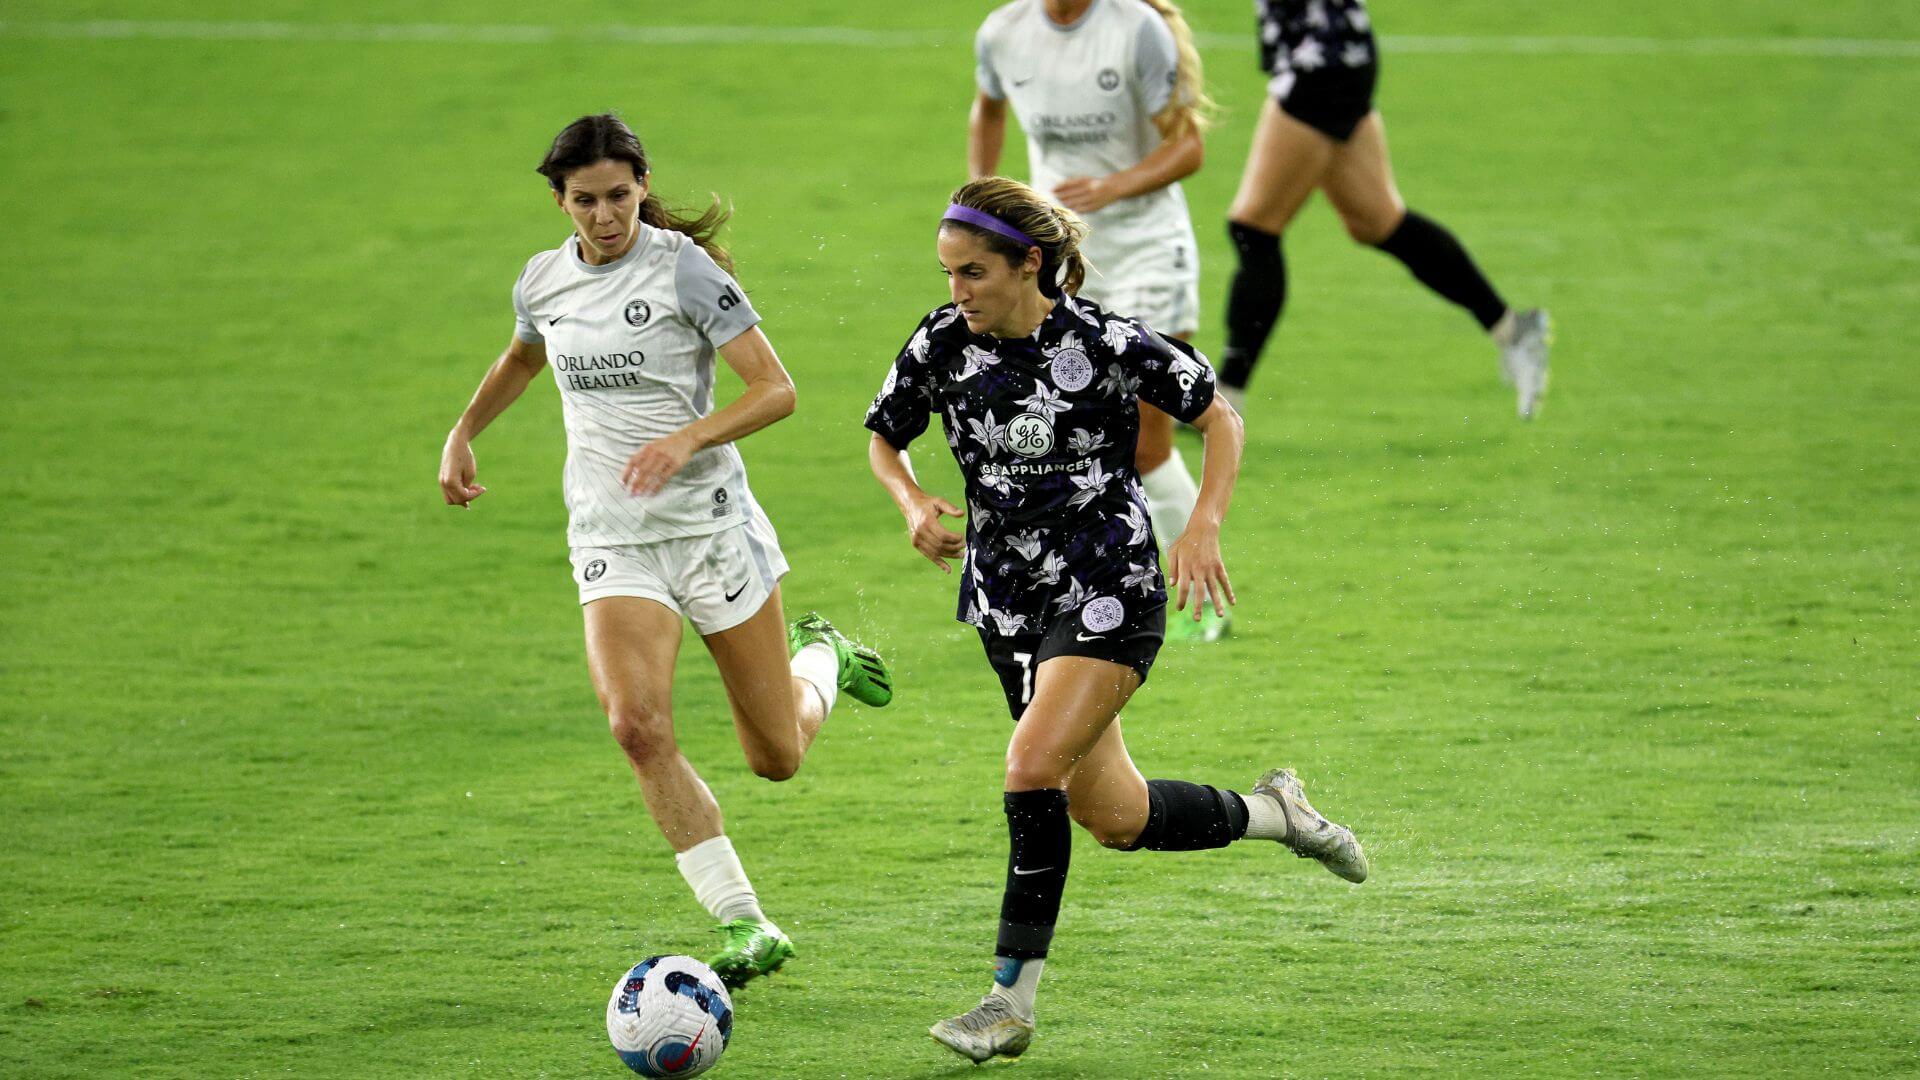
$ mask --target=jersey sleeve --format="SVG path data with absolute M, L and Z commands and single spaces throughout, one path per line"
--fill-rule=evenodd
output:
M 1147 115 L 1157 115 L 1172 100 L 1178 78 L 1178 47 L 1171 29 L 1164 18 L 1152 14 L 1141 19 L 1134 43 L 1134 65 L 1135 85 Z
M 937 311 L 924 318 L 896 357 L 877 395 L 868 409 L 864 423 L 867 428 L 884 438 L 897 449 L 905 449 L 928 428 L 934 402 L 933 365 L 928 361 L 934 347 L 929 337 Z
M 1207 410 L 1215 395 L 1215 374 L 1206 358 L 1186 342 L 1164 337 L 1136 320 L 1113 320 L 1130 327 L 1135 333 L 1133 349 L 1128 350 L 1130 356 L 1137 352 L 1132 362 L 1139 381 L 1136 393 L 1138 398 L 1171 415 L 1182 423 L 1191 423 Z
M 512 288 L 512 303 L 515 314 L 514 336 L 517 340 L 531 344 L 539 344 L 544 342 L 544 337 L 538 330 L 523 293 L 528 271 L 524 270 Z
M 689 242 L 681 250 L 676 263 L 675 277 L 679 308 L 683 316 L 716 348 L 723 346 L 761 321 L 738 283 L 717 265 L 707 253 L 696 244 Z
M 1006 93 L 992 59 L 988 26 L 983 25 L 976 35 L 975 45 L 976 61 L 976 83 L 981 93 L 994 100 L 1005 100 Z

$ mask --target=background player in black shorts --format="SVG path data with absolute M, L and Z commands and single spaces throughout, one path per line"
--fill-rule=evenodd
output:
M 1315 188 L 1323 190 L 1354 240 L 1397 257 L 1428 289 L 1469 310 L 1500 348 L 1502 377 L 1516 389 L 1518 415 L 1530 419 L 1547 386 L 1550 325 L 1545 311 L 1510 309 L 1452 234 L 1439 224 L 1407 208 L 1395 185 L 1380 116 L 1371 103 L 1379 62 L 1369 16 L 1362 0 L 1257 0 L 1261 59 L 1272 78 L 1229 220 L 1229 230 L 1238 258 L 1227 305 L 1227 339 L 1220 379 L 1223 393 L 1238 407 L 1252 371 L 1286 300 L 1286 272 L 1279 237 Z
M 1192 348 L 1074 297 L 1086 269 L 1078 248 L 1087 226 L 1019 182 L 991 176 L 959 188 L 941 223 L 937 253 L 950 278 L 953 302 L 927 314 L 897 357 L 867 415 L 872 469 L 905 515 L 914 547 L 945 570 L 953 557 L 962 560 L 959 618 L 978 628 L 1017 722 L 1007 754 L 1004 802 L 1012 841 L 990 994 L 973 1010 L 933 1026 L 935 1039 L 976 1061 L 1024 1052 L 1033 1034 L 1033 1001 L 1066 882 L 1073 819 L 1109 848 L 1179 850 L 1221 847 L 1241 838 L 1274 839 L 1354 882 L 1365 878 L 1368 864 L 1352 833 L 1313 812 L 1292 772 L 1274 769 L 1246 795 L 1183 781 L 1145 780 L 1127 755 L 1117 714 L 1148 673 L 1163 636 L 1167 596 L 1134 460 L 1140 400 L 1195 426 L 1206 440 L 1200 498 L 1184 532 L 1166 548 L 1178 611 L 1233 599 L 1217 539 L 1240 460 L 1243 434 L 1237 413 L 1215 396 L 1212 370 Z M 904 451 L 937 411 L 965 479 L 968 523 L 965 541 L 939 522 L 962 511 L 917 485 Z

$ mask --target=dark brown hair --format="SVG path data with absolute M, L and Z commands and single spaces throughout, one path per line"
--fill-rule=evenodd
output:
M 636 180 L 645 181 L 651 172 L 643 145 L 631 129 L 615 115 L 608 113 L 580 117 L 559 132 L 537 170 L 558 193 L 564 194 L 568 174 L 606 159 L 630 164 Z M 716 194 L 706 212 L 696 215 L 673 212 L 650 190 L 637 212 L 641 221 L 650 226 L 686 234 L 724 269 L 733 270 L 730 254 L 717 241 L 717 233 L 731 216 Z

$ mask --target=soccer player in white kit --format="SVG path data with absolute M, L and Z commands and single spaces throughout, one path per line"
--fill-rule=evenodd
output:
M 1187 340 L 1198 330 L 1198 257 L 1191 221 L 1179 180 L 1200 169 L 1210 103 L 1204 94 L 1199 56 L 1179 8 L 1165 0 L 1015 0 L 991 12 L 976 34 L 976 96 L 970 115 L 967 156 L 970 180 L 995 175 L 1003 149 L 1009 102 L 1027 135 L 1031 185 L 1080 215 L 1091 230 L 1082 250 L 1093 270 L 1078 294 L 1113 312 L 1140 319 L 1163 335 Z M 1197 488 L 1173 442 L 1173 420 L 1143 401 L 1135 465 L 1142 478 L 1155 531 L 1170 542 L 1183 531 L 1197 501 Z M 1230 616 L 1208 609 L 1199 621 L 1178 618 L 1169 623 L 1168 640 L 1216 640 L 1228 631 Z
M 683 617 L 701 634 L 722 676 L 741 747 L 756 774 L 779 781 L 793 776 L 841 690 L 875 707 L 891 700 L 890 676 L 879 656 L 811 614 L 785 627 L 778 581 L 788 568 L 773 530 L 751 494 L 736 441 L 787 416 L 794 409 L 794 388 L 713 236 L 727 215 L 716 206 L 697 218 L 672 214 L 650 191 L 651 171 L 641 143 L 619 118 L 601 115 L 580 118 L 560 133 L 539 168 L 575 229 L 562 246 L 531 258 L 513 289 L 515 332 L 447 439 L 438 478 L 447 504 L 465 507 L 482 495 L 470 442 L 550 363 L 561 396 L 568 447 L 564 478 L 572 562 L 583 608 L 590 673 L 613 732 L 638 779 L 647 806 L 699 902 L 718 919 L 725 944 L 710 963 L 732 987 L 777 969 L 794 951 L 790 940 L 764 913 L 727 836 L 713 795 L 677 748 L 669 705 Z M 716 351 L 747 385 L 740 397 L 716 411 L 713 401 Z

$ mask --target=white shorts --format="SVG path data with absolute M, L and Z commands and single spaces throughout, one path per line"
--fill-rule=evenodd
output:
M 1169 240 L 1130 247 L 1120 254 L 1101 259 L 1090 254 L 1094 265 L 1078 294 L 1111 313 L 1137 319 L 1163 335 L 1189 337 L 1199 329 L 1199 276 L 1197 256 L 1190 241 Z
M 631 545 L 571 548 L 571 559 L 582 605 L 604 597 L 625 596 L 651 599 L 686 617 L 700 634 L 707 635 L 733 628 L 759 611 L 789 568 L 774 531 L 764 515 L 754 511 L 741 525 L 711 534 Z

